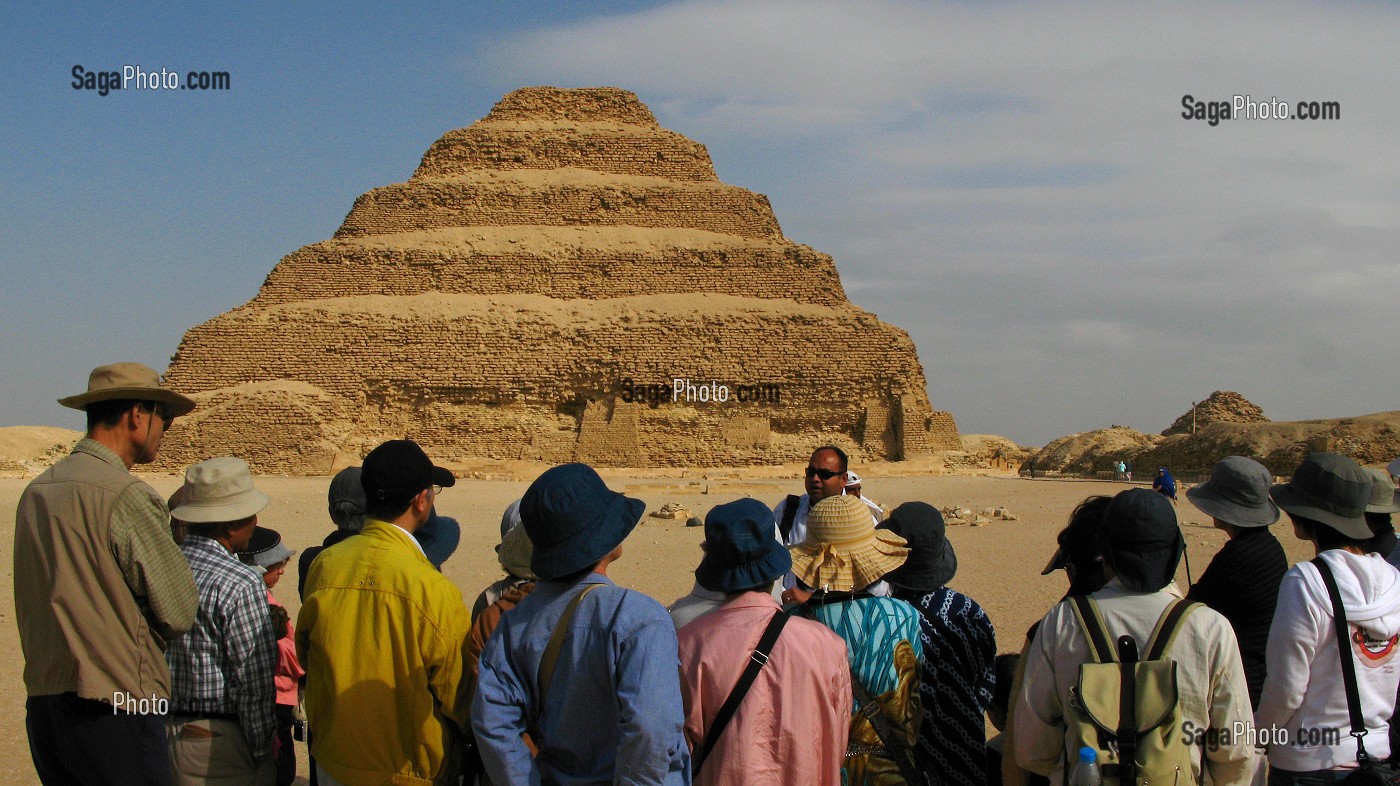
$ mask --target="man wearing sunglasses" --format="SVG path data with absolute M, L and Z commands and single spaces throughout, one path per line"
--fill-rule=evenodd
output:
M 86 412 L 87 432 L 69 455 L 31 482 L 17 506 L 14 554 L 14 593 L 21 644 L 25 658 L 24 679 L 28 695 L 26 724 L 35 768 L 42 783 L 92 782 L 163 785 L 171 782 L 164 712 L 169 705 L 171 678 L 162 649 L 194 623 L 198 596 L 191 570 L 171 536 L 167 506 L 151 487 L 131 474 L 132 465 L 153 462 L 171 420 L 194 409 L 195 402 L 162 386 L 157 371 L 137 363 L 117 363 L 92 370 L 86 392 L 58 400 L 61 405 Z
M 843 495 L 848 478 L 848 458 L 846 453 L 838 447 L 831 445 L 824 445 L 813 451 L 804 474 L 806 495 L 790 495 L 777 505 L 773 512 L 779 541 L 786 546 L 796 545 L 805 541 L 807 533 L 807 518 L 813 505 L 817 502 L 828 497 Z M 783 602 L 790 602 L 794 599 L 790 592 L 795 583 L 792 574 L 788 573 L 783 579 Z M 872 510 L 872 518 L 877 525 L 881 519 Z

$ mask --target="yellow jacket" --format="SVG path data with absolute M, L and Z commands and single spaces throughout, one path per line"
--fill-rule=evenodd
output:
M 408 533 L 386 522 L 370 518 L 362 533 L 326 549 L 312 562 L 296 627 L 297 653 L 307 672 L 305 705 L 314 740 L 312 754 L 327 773 L 348 786 L 453 783 L 461 768 L 461 742 L 470 725 L 469 681 L 463 675 L 471 619 L 458 589 L 431 565 Z

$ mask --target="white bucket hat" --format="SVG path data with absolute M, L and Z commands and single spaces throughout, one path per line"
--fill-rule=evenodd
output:
M 268 496 L 254 488 L 252 476 L 246 461 L 233 457 L 217 457 L 197 463 L 186 469 L 184 496 L 180 506 L 171 512 L 171 516 L 188 523 L 216 523 L 240 521 L 256 515 L 271 501 Z

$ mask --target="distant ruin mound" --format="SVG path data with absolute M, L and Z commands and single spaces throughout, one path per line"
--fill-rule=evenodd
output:
M 409 180 L 361 194 L 333 237 L 283 257 L 251 301 L 186 332 L 167 375 L 167 384 L 197 399 L 202 408 L 173 427 L 156 468 L 175 469 L 212 455 L 239 454 L 261 473 L 321 474 L 389 438 L 412 437 L 438 462 L 463 464 L 479 460 L 584 461 L 603 466 L 719 466 L 803 461 L 815 445 L 837 443 L 865 460 L 899 460 L 962 447 L 953 417 L 930 406 L 923 367 L 908 333 L 849 303 L 831 257 L 785 238 L 766 196 L 719 181 L 705 146 L 662 127 L 635 94 L 614 88 L 564 89 L 534 86 L 507 94 L 484 119 L 437 139 Z
M 1213 422 L 1197 428 L 1196 432 L 1160 437 L 1118 427 L 1059 438 L 1029 458 L 1038 471 L 1049 470 L 1090 477 L 1112 469 L 1112 463 L 1122 459 L 1133 464 L 1135 480 L 1148 479 L 1157 466 L 1166 466 L 1179 478 L 1205 478 L 1217 461 L 1228 455 L 1244 455 L 1260 461 L 1278 477 L 1287 477 L 1309 452 L 1324 451 L 1345 454 L 1364 465 L 1381 466 L 1400 455 L 1400 410 L 1354 417 L 1284 422 Z
M 1270 422 L 1261 409 L 1236 392 L 1228 391 L 1215 391 L 1206 399 L 1178 418 L 1161 435 L 1166 436 L 1190 433 L 1212 423 L 1255 423 Z
M 33 426 L 0 427 L 0 476 L 20 477 L 37 475 L 69 453 L 78 440 L 83 436 L 82 432 L 53 427 Z
M 1070 475 L 1093 476 L 1100 472 L 1109 470 L 1119 460 L 1130 461 L 1160 441 L 1162 437 L 1146 434 L 1121 425 L 1107 428 L 1070 435 L 1054 440 L 1028 458 L 1025 467 L 1033 466 L 1036 473 L 1055 472 Z

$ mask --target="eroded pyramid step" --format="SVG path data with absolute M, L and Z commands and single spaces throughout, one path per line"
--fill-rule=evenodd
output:
M 369 292 L 394 295 L 414 295 L 429 292 L 472 294 L 537 294 L 560 299 L 594 299 L 670 293 L 709 292 L 759 298 L 784 298 L 806 303 L 840 305 L 847 302 L 831 257 L 787 240 L 758 239 L 676 228 L 512 226 L 457 228 L 329 240 L 307 246 L 285 257 L 269 275 L 254 303 L 270 304 L 341 297 Z

